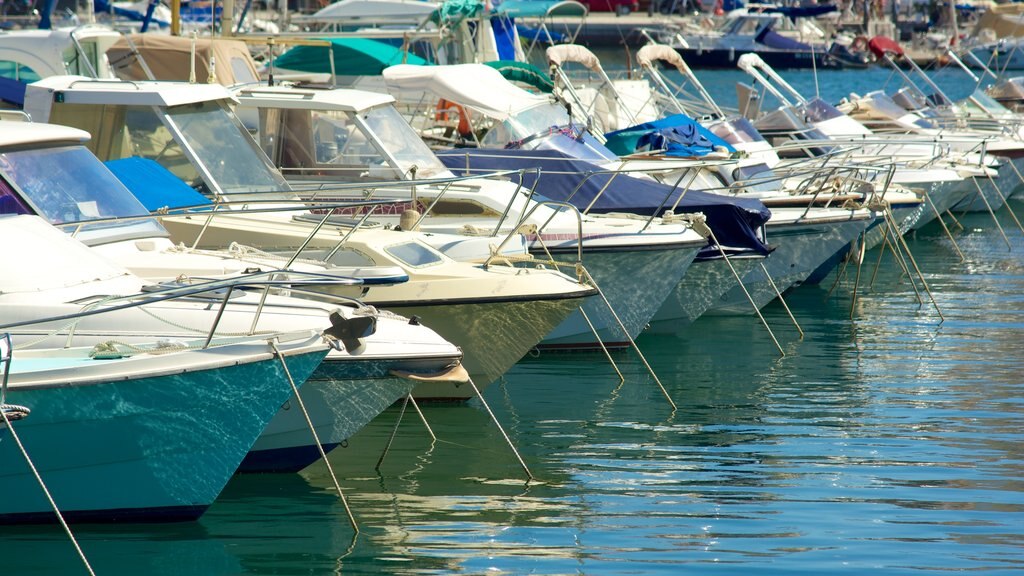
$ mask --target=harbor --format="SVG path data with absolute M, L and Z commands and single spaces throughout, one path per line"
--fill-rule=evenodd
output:
M 344 0 L 334 4 L 96 5 L 96 12 L 7 6 L 0 48 L 0 241 L 10 247 L 0 298 L 0 557 L 14 574 L 738 574 L 967 572 L 1000 575 L 1024 570 L 1020 375 L 1024 358 L 1016 349 L 1024 315 L 1024 89 L 1005 44 L 988 56 L 962 28 L 1012 10 L 934 12 L 933 41 L 951 25 L 957 48 L 927 46 L 898 27 L 920 15 L 877 7 L 751 6 L 691 13 L 684 7 L 505 0 L 501 3 Z

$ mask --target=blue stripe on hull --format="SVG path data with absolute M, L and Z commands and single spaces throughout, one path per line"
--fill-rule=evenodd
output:
M 320 452 L 314 444 L 308 446 L 273 449 L 249 452 L 237 470 L 239 474 L 250 473 L 274 473 L 297 472 L 305 468 L 320 459 Z M 340 444 L 337 443 L 323 445 L 324 452 L 328 453 Z
M 154 523 L 195 521 L 207 510 L 208 506 L 178 506 L 172 507 L 145 509 L 118 509 L 87 511 L 62 511 L 61 513 L 65 520 L 71 523 L 111 523 L 115 522 L 132 523 Z M 18 514 L 0 514 L 0 524 L 48 524 L 57 523 L 56 515 L 51 512 L 34 512 Z

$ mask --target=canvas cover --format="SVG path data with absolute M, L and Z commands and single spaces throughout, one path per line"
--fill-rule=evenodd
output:
M 546 55 L 549 64 L 553 66 L 562 66 L 566 63 L 571 62 L 576 62 L 597 73 L 603 72 L 600 62 L 596 55 L 584 46 L 573 44 L 562 44 L 547 48 Z
M 644 215 L 661 214 L 673 205 L 680 196 L 680 190 L 673 191 L 671 186 L 654 181 L 621 174 L 609 174 L 598 165 L 571 157 L 561 151 L 550 150 L 454 149 L 439 152 L 438 156 L 456 175 L 476 175 L 493 171 L 541 168 L 541 173 L 528 172 L 523 175 L 524 185 L 531 188 L 539 195 L 551 200 L 569 202 L 583 211 L 593 202 L 590 213 L 624 212 Z M 729 197 L 692 190 L 686 192 L 674 212 L 679 213 L 703 212 L 721 244 L 734 252 L 748 251 L 766 254 L 771 250 L 757 237 L 756 231 L 767 222 L 771 212 L 758 200 Z M 707 248 L 701 253 L 711 257 L 717 256 L 717 248 Z M 513 175 L 512 179 L 518 182 L 520 177 Z
M 197 38 L 195 42 L 195 72 L 197 82 L 207 82 L 211 58 L 215 63 L 214 71 L 217 83 L 227 86 L 258 81 L 259 73 L 246 44 L 242 41 L 217 38 Z M 131 40 L 157 80 L 176 81 L 188 81 L 190 77 L 190 56 L 192 49 L 192 39 L 184 37 L 154 34 L 133 34 Z M 109 60 L 119 78 L 126 80 L 148 80 L 146 74 L 126 39 L 121 39 L 106 52 Z
M 483 64 L 460 64 L 433 67 L 406 65 L 391 66 L 382 72 L 388 91 L 429 91 L 439 98 L 460 104 L 497 120 L 504 120 L 519 111 L 550 101 L 547 96 L 533 94 L 516 86 L 507 80 L 495 69 Z
M 731 153 L 736 151 L 731 145 L 686 115 L 678 114 L 666 118 L 606 134 L 606 147 L 621 156 L 637 152 L 660 151 L 669 156 L 694 157 L 704 156 L 720 147 Z
M 312 73 L 328 73 L 332 72 L 330 57 L 334 59 L 334 70 L 337 75 L 354 76 L 378 76 L 389 66 L 401 64 L 424 66 L 430 64 L 427 60 L 384 42 L 362 38 L 324 38 L 331 46 L 295 46 L 273 61 L 276 67 Z

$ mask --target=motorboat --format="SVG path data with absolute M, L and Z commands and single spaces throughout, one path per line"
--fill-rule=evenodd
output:
M 50 500 L 37 484 L 36 471 L 44 479 L 49 493 L 66 520 L 97 522 L 179 521 L 196 519 L 211 505 L 264 429 L 293 394 L 316 369 L 330 349 L 317 328 L 284 332 L 264 332 L 243 336 L 137 342 L 129 346 L 116 341 L 122 334 L 110 330 L 99 345 L 13 350 L 6 334 L 1 400 L 26 409 L 32 415 L 15 424 L 22 444 L 33 462 L 30 468 L 14 442 L 0 441 L 0 460 L 4 467 L 0 488 L 6 496 L 0 504 L 0 523 L 53 522 L 54 516 Z M 0 217 L 0 234 L 8 241 L 36 223 L 57 236 L 58 244 L 70 241 L 34 216 L 21 215 Z M 44 278 L 28 274 L 5 274 L 5 290 L 14 282 L 40 300 L 40 283 L 60 277 L 60 271 L 32 269 Z M 0 322 L 6 330 L 20 329 L 9 314 L 2 314 Z M 73 314 L 57 316 L 53 321 L 66 322 L 82 319 Z M 22 302 L 20 306 L 37 314 L 47 309 Z M 114 316 L 129 308 L 120 307 L 110 311 Z M 37 315 L 25 322 L 48 320 Z M 154 293 L 141 297 L 157 299 L 162 295 Z M 59 258 L 53 265 L 69 263 Z M 320 319 L 322 330 L 330 326 Z
M 136 155 L 155 160 L 183 180 L 205 191 L 219 209 L 206 206 L 182 216 L 168 216 L 160 219 L 174 239 L 196 247 L 221 248 L 237 243 L 263 251 L 294 251 L 303 247 L 302 257 L 336 266 L 398 266 L 410 277 L 407 283 L 376 287 L 363 297 L 363 302 L 417 319 L 463 349 L 465 366 L 479 388 L 494 381 L 580 306 L 596 290 L 551 268 L 519 268 L 498 263 L 482 266 L 456 261 L 431 247 L 422 233 L 389 229 L 378 223 L 355 224 L 351 219 L 304 213 L 307 209 L 228 107 L 234 97 L 220 85 L 192 85 L 162 82 L 85 82 L 72 77 L 53 77 L 30 85 L 33 118 L 70 124 L 99 134 L 88 145 L 101 159 L 112 160 Z M 471 387 L 444 383 L 426 383 L 416 391 L 417 398 L 470 398 L 473 394 Z M 487 240 L 453 236 L 452 241 L 467 241 L 489 255 Z M 124 110 L 112 123 L 101 123 L 101 110 Z M 259 211 L 239 210 L 244 205 L 262 207 Z M 103 136 L 121 134 L 111 140 Z
M 539 348 L 579 348 L 626 345 L 643 330 L 662 301 L 679 282 L 706 241 L 689 220 L 636 219 L 614 214 L 577 214 L 576 210 L 536 200 L 528 188 L 502 178 L 465 177 L 453 182 L 454 175 L 395 110 L 392 96 L 355 90 L 284 87 L 244 87 L 236 91 L 239 117 L 254 129 L 263 148 L 297 192 L 312 199 L 358 193 L 362 199 L 395 198 L 407 201 L 400 209 L 374 213 L 374 220 L 400 225 L 401 212 L 413 208 L 424 216 L 413 225 L 418 230 L 487 238 L 496 243 L 513 230 L 528 227 L 527 244 L 530 255 L 539 260 L 550 258 L 570 271 L 577 265 L 579 248 L 588 273 L 600 287 L 615 315 L 602 300 L 585 304 L 583 313 L 573 315 L 540 342 Z M 474 259 L 444 236 L 427 236 L 434 246 L 456 259 Z M 379 184 L 369 193 L 364 186 L 347 192 L 338 186 L 360 181 L 363 174 L 399 185 Z
M 342 293 L 360 294 L 364 280 L 330 273 L 322 267 L 277 272 L 268 263 L 283 266 L 287 259 L 235 260 L 232 255 L 160 248 L 163 243 L 171 244 L 163 227 L 145 213 L 126 189 L 82 143 L 89 135 L 79 130 L 56 125 L 0 122 L 0 215 L 37 214 L 46 217 L 29 229 L 27 224 L 8 240 L 18 245 L 33 237 L 32 248 L 20 251 L 22 267 L 43 261 L 62 266 L 54 271 L 52 284 L 39 273 L 43 287 L 32 288 L 28 281 L 7 288 L 2 298 L 6 317 L 65 314 L 102 303 L 107 298 L 153 288 L 152 282 L 182 284 L 262 273 L 271 274 L 287 291 L 289 277 L 299 282 L 315 273 L 315 281 L 346 280 L 332 283 Z M 333 311 L 346 321 L 373 322 L 376 328 L 359 348 L 334 350 L 319 367 L 307 391 L 320 435 L 330 448 L 353 435 L 375 415 L 409 393 L 415 381 L 390 375 L 394 371 L 429 375 L 446 372 L 459 361 L 461 351 L 428 328 L 365 306 L 351 296 L 324 303 L 278 295 L 276 290 L 260 306 L 261 296 L 238 291 L 221 319 L 221 330 L 226 334 L 260 332 L 279 325 L 293 328 L 296 322 L 324 322 Z M 22 335 L 37 346 L 60 346 L 71 342 L 88 343 L 116 331 L 125 342 L 158 338 L 194 338 L 206 333 L 213 320 L 210 299 L 138 309 L 130 318 L 109 314 L 110 323 L 93 327 L 94 319 L 76 325 L 40 328 Z M 282 411 L 257 443 L 243 471 L 289 470 L 305 466 L 320 456 L 298 411 Z M 53 227 L 65 224 L 60 215 L 73 212 L 81 221 L 60 232 Z M 126 271 L 128 267 L 150 275 L 149 283 Z M 61 280 L 61 274 L 75 270 L 75 280 Z M 67 284 L 76 287 L 56 293 L 51 291 Z M 130 216 L 141 212 L 148 217 L 132 220 Z M 34 310 L 44 304 L 58 309 Z

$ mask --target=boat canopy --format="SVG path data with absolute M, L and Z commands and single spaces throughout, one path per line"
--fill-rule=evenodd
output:
M 439 3 L 420 0 L 340 0 L 329 4 L 315 13 L 306 16 L 296 15 L 291 19 L 296 22 L 321 22 L 338 21 L 364 24 L 368 22 L 417 22 L 424 21 L 440 7 Z
M 544 93 L 550 93 L 554 90 L 554 85 L 550 77 L 544 71 L 529 63 L 507 60 L 484 62 L 485 65 L 495 69 L 507 80 L 511 82 L 519 82 L 531 86 Z
M 771 26 L 766 26 L 755 36 L 755 42 L 762 45 L 779 50 L 796 51 L 805 51 L 810 52 L 814 49 L 810 45 L 775 32 Z
M 240 40 L 200 38 L 195 39 L 179 36 L 162 35 L 146 33 L 130 35 L 130 40 L 122 38 L 107 51 L 108 57 L 115 72 L 121 79 L 137 81 L 152 79 L 171 81 L 189 81 L 192 69 L 190 60 L 193 54 L 196 76 L 204 81 L 210 76 L 211 62 L 215 62 L 213 73 L 218 83 L 225 86 L 258 82 L 259 73 L 246 44 Z M 149 78 L 139 61 L 141 57 L 154 76 Z
M 461 64 L 429 67 L 408 65 L 391 66 L 383 71 L 385 83 L 389 89 L 429 91 L 439 97 L 468 107 L 496 120 L 503 120 L 526 108 L 549 102 L 549 97 L 530 93 L 510 83 L 494 68 L 481 64 Z
M 403 64 L 425 66 L 430 64 L 427 60 L 389 44 L 371 39 L 357 38 L 324 38 L 330 45 L 330 51 L 334 60 L 334 70 L 338 75 L 353 76 L 378 76 L 386 68 L 393 65 Z M 295 46 L 274 60 L 274 66 L 282 68 L 312 73 L 331 73 L 332 69 L 326 46 Z
M 437 153 L 439 157 L 455 175 L 468 175 L 507 170 L 527 169 L 521 177 L 523 184 L 549 200 L 569 202 L 580 209 L 595 213 L 623 212 L 646 215 L 662 215 L 678 201 L 675 213 L 703 213 L 721 245 L 729 249 L 767 254 L 770 250 L 761 240 L 757 232 L 772 215 L 760 200 L 730 197 L 693 190 L 682 192 L 657 181 L 632 177 L 625 174 L 611 172 L 598 165 L 571 157 L 559 150 L 453 149 Z M 518 182 L 521 176 L 512 174 L 512 180 Z

